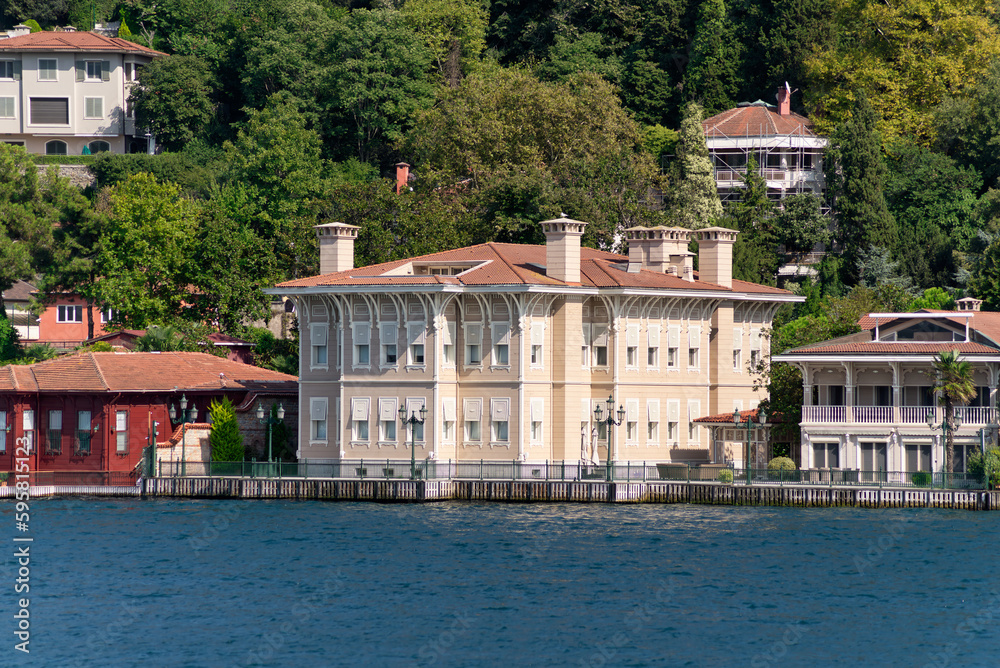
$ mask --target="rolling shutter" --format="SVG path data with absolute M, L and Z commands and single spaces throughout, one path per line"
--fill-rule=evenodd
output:
M 68 98 L 31 98 L 31 124 L 65 125 L 69 125 L 69 109 Z

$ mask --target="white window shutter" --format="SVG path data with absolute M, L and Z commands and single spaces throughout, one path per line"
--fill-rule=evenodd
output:
M 478 324 L 466 325 L 466 345 L 481 345 L 482 330 L 482 326 Z
M 591 341 L 591 325 L 588 323 L 584 323 L 582 326 L 582 346 L 586 347 L 590 345 Z
M 629 347 L 637 347 L 639 342 L 639 325 L 628 325 L 626 332 L 626 345 Z
M 742 343 L 743 332 L 742 328 L 734 328 L 733 337 L 733 350 L 743 350 L 743 341 Z
M 696 418 L 697 419 L 701 417 L 701 409 L 700 400 L 688 400 L 688 420 L 693 422 Z
M 312 397 L 310 400 L 310 419 L 312 420 L 321 421 L 326 419 L 328 400 L 324 397 Z
M 23 411 L 22 416 L 22 429 L 25 431 L 30 431 L 35 429 L 34 409 L 28 409 Z
M 456 421 L 456 402 L 454 398 L 444 398 L 442 401 L 442 412 L 444 421 L 452 422 Z
M 542 422 L 544 417 L 544 398 L 535 397 L 530 399 L 530 418 L 532 422 Z
M 658 399 L 651 399 L 647 401 L 647 409 L 648 421 L 651 422 L 658 423 L 660 419 L 659 416 L 659 411 L 660 407 Z
M 370 399 L 367 397 L 352 397 L 352 408 L 351 410 L 352 420 L 359 421 L 367 421 L 369 415 Z
M 626 402 L 626 420 L 629 422 L 638 422 L 639 406 L 639 401 L 636 399 L 628 399 Z
M 481 420 L 482 410 L 482 399 L 477 398 L 475 399 L 464 399 L 464 419 L 468 421 L 477 421 Z
M 327 345 L 328 337 L 328 325 L 324 323 L 314 323 L 310 325 L 310 343 L 314 346 L 320 346 Z
M 680 332 L 680 326 L 676 325 L 671 325 L 668 329 L 668 347 L 673 348 L 679 348 Z
M 582 413 L 581 414 L 581 422 L 589 422 L 591 418 L 592 414 L 591 399 L 584 398 L 581 402 Z
M 407 331 L 408 341 L 410 345 L 424 343 L 425 331 L 425 326 L 422 324 L 407 324 Z
M 648 347 L 653 348 L 660 348 L 660 325 L 649 325 L 647 328 Z
M 421 409 L 426 407 L 426 400 L 421 397 L 408 397 L 405 399 L 406 413 L 407 417 L 414 416 L 414 415 L 419 418 Z
M 702 329 L 700 325 L 690 325 L 688 329 L 689 338 L 688 344 L 690 349 L 696 349 L 700 348 L 701 334 Z
M 761 328 L 751 328 L 750 333 L 750 349 L 756 351 L 761 350 Z
M 366 345 L 370 343 L 370 325 L 366 324 L 354 324 L 354 343 L 357 345 Z
M 505 398 L 495 398 L 491 400 L 491 420 L 495 422 L 502 421 L 508 421 L 510 412 L 509 407 L 509 399 Z
M 398 328 L 396 324 L 385 323 L 381 325 L 381 342 L 383 345 L 390 344 L 396 344 L 398 340 Z
M 538 345 L 539 346 L 544 345 L 544 323 L 536 323 L 531 323 L 531 345 Z
M 445 345 L 454 345 L 455 341 L 457 338 L 457 323 L 453 322 L 447 322 L 445 327 L 441 330 L 442 342 Z
M 592 325 L 593 344 L 599 346 L 608 346 L 608 329 L 607 325 L 597 324 Z
M 493 324 L 492 329 L 493 339 L 494 345 L 509 344 L 510 338 L 510 327 L 509 323 L 504 323 L 502 324 Z
M 379 421 L 394 421 L 397 416 L 397 399 L 394 397 L 383 397 L 379 399 Z
M 680 416 L 680 404 L 679 400 L 673 399 L 668 400 L 668 418 L 670 422 L 679 422 Z

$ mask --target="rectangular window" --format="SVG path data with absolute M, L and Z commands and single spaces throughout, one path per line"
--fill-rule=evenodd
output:
M 61 323 L 74 322 L 78 323 L 83 321 L 83 309 L 82 305 L 59 305 L 57 308 L 57 322 Z
M 86 61 L 86 81 L 99 81 L 103 79 L 102 72 L 102 61 Z
M 126 82 L 135 81 L 136 78 L 135 76 L 136 72 L 135 65 L 136 64 L 127 62 L 123 64 L 124 78 Z
M 813 443 L 814 459 L 814 468 L 835 468 L 839 467 L 839 443 L 834 442 L 832 443 Z
M 541 443 L 543 439 L 544 398 L 537 397 L 531 399 L 529 405 L 530 417 L 530 439 L 532 443 Z
M 57 81 L 57 60 L 53 59 L 38 59 L 38 81 Z
M 667 434 L 668 441 L 673 442 L 677 441 L 678 435 L 678 422 L 670 421 L 668 424 L 668 436 Z
M 659 325 L 651 324 L 647 326 L 647 367 L 653 369 L 657 369 L 659 365 L 660 329 Z
M 355 397 L 351 399 L 352 441 L 369 441 L 369 421 L 370 399 L 367 397 Z
M 627 399 L 625 403 L 626 441 L 627 443 L 637 444 L 639 436 L 638 428 L 639 410 L 639 401 L 635 399 Z
M 390 344 L 383 344 L 383 363 L 387 365 L 395 365 L 397 362 L 397 346 L 394 342 Z
M 444 442 L 454 442 L 454 421 L 443 421 L 442 426 L 442 438 Z
M 425 363 L 424 358 L 424 344 L 414 344 L 410 346 L 410 364 L 415 365 L 422 365 Z
M 497 442 L 505 442 L 509 441 L 510 400 L 505 398 L 496 398 L 491 400 L 492 441 Z
M 494 324 L 492 328 L 493 342 L 493 357 L 492 364 L 495 366 L 509 366 L 510 323 Z
M 116 422 L 115 426 L 116 442 L 116 452 L 119 454 L 126 454 L 128 451 L 128 415 L 127 411 L 116 411 Z
M 0 61 L 0 79 L 14 79 L 14 61 L 8 60 Z
M 310 400 L 310 439 L 313 441 L 327 441 L 327 417 L 328 399 L 324 397 L 312 397 Z
M 627 347 L 626 360 L 626 366 L 631 367 L 637 367 L 637 347 L 631 346 Z
M 424 324 L 409 324 L 407 327 L 408 343 L 409 365 L 420 366 L 425 364 L 425 328 Z
M 544 323 L 538 322 L 532 322 L 530 332 L 530 365 L 536 367 L 541 367 L 544 363 L 544 353 L 543 349 L 544 343 Z
M 6 411 L 0 411 L 0 453 L 6 453 L 7 430 L 8 422 L 7 423 L 8 416 Z
M 398 357 L 398 328 L 396 324 L 392 323 L 383 323 L 380 328 L 381 354 L 381 365 L 392 366 L 396 365 Z
M 697 369 L 700 365 L 701 325 L 688 325 L 688 365 L 689 369 Z
M 699 349 L 689 348 L 688 352 L 689 354 L 688 364 L 689 368 L 699 368 Z
M 465 365 L 481 365 L 482 361 L 481 353 L 482 335 L 482 325 L 467 325 L 465 328 Z
M 457 417 L 456 404 L 456 399 L 448 397 L 443 399 L 441 403 L 442 411 L 442 437 L 445 442 L 454 442 L 455 436 L 455 425 Z
M 532 421 L 531 424 L 531 442 L 538 443 L 542 442 L 542 422 Z
M 90 454 L 91 448 L 91 411 L 78 411 L 77 437 L 76 444 L 76 454 L 82 455 L 86 455 Z
M 22 411 L 22 432 L 26 442 L 26 447 L 29 453 L 34 453 L 34 437 L 35 421 L 34 410 L 30 409 Z
M 742 350 L 733 350 L 733 370 L 738 372 L 742 370 L 742 362 L 741 364 L 742 356 Z
M 418 442 L 424 442 L 424 423 L 414 423 L 409 425 L 410 433 L 410 437 L 413 441 Z
M 647 440 L 651 443 L 656 443 L 658 440 L 658 422 L 647 422 Z
M 660 419 L 659 411 L 660 405 L 658 399 L 647 400 L 647 440 L 650 445 L 657 445 L 659 438 L 659 432 L 658 428 Z
M 481 441 L 481 430 L 480 428 L 482 416 L 482 399 L 477 398 L 475 399 L 465 399 L 463 416 L 464 420 L 464 433 L 466 441 L 477 442 Z
M 398 417 L 397 407 L 398 403 L 396 397 L 382 397 L 378 399 L 378 417 L 379 441 L 396 442 L 396 425 Z
M 930 462 L 931 454 L 931 448 L 930 444 L 921 444 L 907 443 L 905 447 L 906 455 L 906 469 L 908 472 L 931 471 L 931 466 Z M 958 444 L 956 444 L 956 455 L 958 451 Z M 954 471 L 959 471 L 957 465 Z
M 30 123 L 40 125 L 69 125 L 69 106 L 67 98 L 30 98 Z
M 679 365 L 680 328 L 678 325 L 670 325 L 667 331 L 668 336 L 667 355 L 666 365 L 668 369 L 676 369 Z
M 95 97 L 88 97 L 84 99 L 85 105 L 85 112 L 84 117 L 88 119 L 100 119 L 104 117 L 103 106 L 103 98 Z
M 313 323 L 310 327 L 310 338 L 312 367 L 327 367 L 328 363 L 328 334 L 329 330 L 327 325 L 322 323 Z
M 667 354 L 667 368 L 677 368 L 677 363 L 678 349 L 673 347 L 668 347 Z
M 457 324 L 453 322 L 447 322 L 445 327 L 439 330 L 442 340 L 442 361 L 444 366 L 455 367 L 456 361 L 455 342 L 457 338 Z
M 591 326 L 593 339 L 592 343 L 593 357 L 592 366 L 604 367 L 608 366 L 608 329 L 606 325 L 599 325 L 595 324 Z
M 658 348 L 650 347 L 647 350 L 647 366 L 650 368 L 658 368 Z
M 636 442 L 638 439 L 637 423 L 629 421 L 626 424 L 626 440 L 629 442 Z
M 0 97 L 0 118 L 15 118 L 16 114 L 15 97 Z
M 582 368 L 588 368 L 590 365 L 590 357 L 591 327 L 587 322 L 582 325 L 581 354 L 581 362 Z
M 691 446 L 699 443 L 700 439 L 701 431 L 695 420 L 701 417 L 701 404 L 700 400 L 689 400 L 687 408 L 688 440 L 688 445 Z
M 115 316 L 115 311 L 112 309 L 105 309 L 101 311 L 101 323 L 105 324 L 112 321 Z
M 742 352 L 743 344 L 742 342 L 743 332 L 742 328 L 734 328 L 733 333 L 733 368 L 735 372 L 743 372 Z
M 638 364 L 639 325 L 628 325 L 626 328 L 626 367 L 633 368 L 637 368 Z
M 396 441 L 396 419 L 394 418 L 391 420 L 382 420 L 380 423 L 380 430 L 379 441 L 393 442 Z
M 607 441 L 608 435 L 608 426 L 606 422 L 603 421 L 597 424 L 598 438 L 599 441 Z
M 46 452 L 50 454 L 61 454 L 62 432 L 62 410 L 50 410 L 48 413 L 48 428 L 46 436 Z

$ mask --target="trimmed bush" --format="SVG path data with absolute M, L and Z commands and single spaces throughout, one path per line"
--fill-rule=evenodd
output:
M 787 472 L 796 471 L 797 467 L 791 458 L 780 456 L 774 458 L 768 462 L 767 469 L 769 473 Z
M 731 484 L 734 478 L 733 471 L 729 469 L 723 469 L 718 472 L 717 480 L 722 483 L 727 484 Z
M 919 471 L 912 474 L 912 481 L 913 485 L 918 486 L 928 486 L 931 481 L 931 473 L 924 471 Z

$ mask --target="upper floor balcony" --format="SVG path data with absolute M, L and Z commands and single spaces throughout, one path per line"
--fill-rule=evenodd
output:
M 812 425 L 831 424 L 878 425 L 927 425 L 929 413 L 932 417 L 933 424 L 938 425 L 944 420 L 944 408 L 939 406 L 852 406 L 810 405 L 802 407 L 802 423 Z M 956 417 L 963 425 L 979 427 L 997 422 L 997 409 L 989 406 L 959 406 L 954 408 Z

